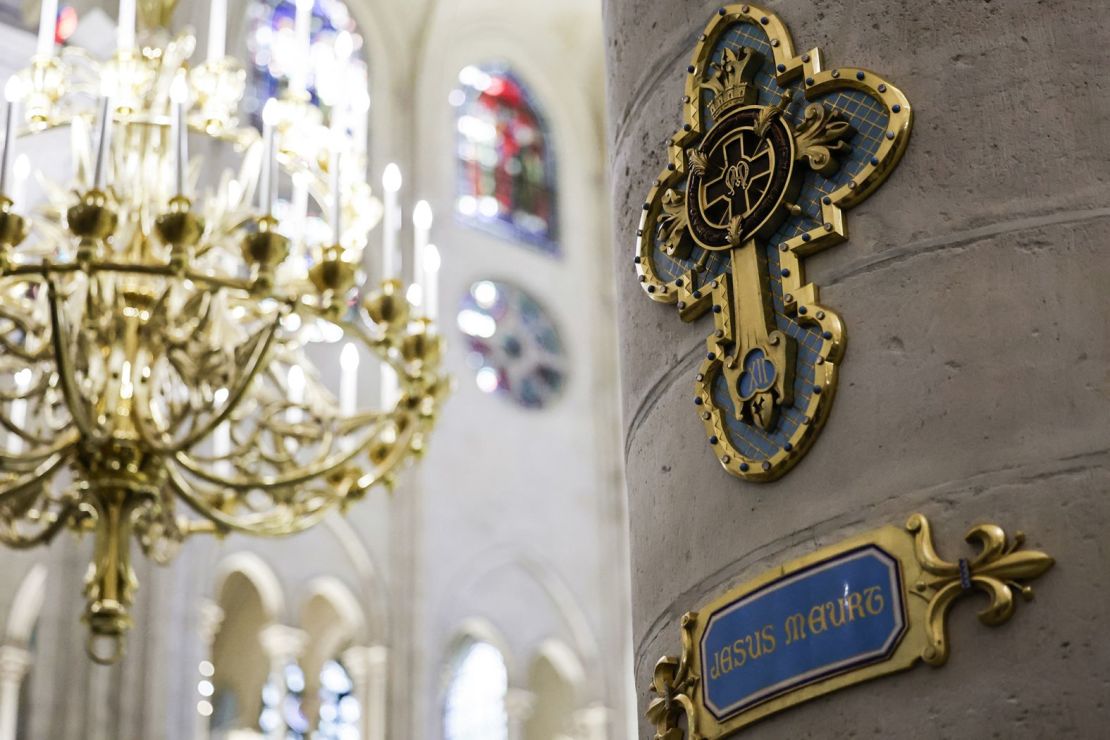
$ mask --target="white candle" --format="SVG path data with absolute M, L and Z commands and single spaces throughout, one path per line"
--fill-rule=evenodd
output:
M 288 397 L 291 407 L 287 413 L 287 420 L 291 423 L 297 423 L 301 421 L 302 417 L 302 413 L 301 406 L 304 402 L 305 382 L 305 376 L 303 370 L 300 366 L 295 365 L 289 368 L 287 379 L 287 389 Z
M 294 29 L 297 59 L 293 65 L 290 77 L 290 90 L 295 94 L 303 94 L 307 92 L 308 70 L 311 58 L 311 32 L 312 12 L 314 0 L 296 0 L 295 22 Z
M 391 162 L 384 170 L 382 180 L 384 195 L 382 268 L 382 279 L 387 280 L 397 278 L 400 272 L 400 261 L 397 254 L 400 225 L 399 192 L 402 185 L 402 174 L 397 164 Z
M 423 266 L 424 284 L 422 288 L 425 317 L 435 321 L 438 317 L 438 276 L 441 265 L 441 258 L 438 248 L 433 244 L 428 244 L 424 250 L 423 259 Z
M 136 0 L 120 0 L 117 33 L 117 47 L 119 51 L 129 51 L 135 48 L 136 14 Z
M 263 159 L 261 165 L 260 181 L 258 197 L 258 205 L 261 212 L 268 214 L 272 213 L 273 197 L 275 186 L 276 163 L 275 130 L 277 104 L 275 100 L 271 98 L 266 103 L 263 109 Z
M 6 84 L 4 93 L 7 104 L 3 143 L 0 155 L 0 194 L 7 195 L 12 161 L 15 146 L 17 113 L 23 93 L 23 87 L 19 78 L 13 74 Z
M 341 351 L 340 358 L 340 365 L 341 373 L 339 395 L 340 412 L 347 417 L 352 417 L 357 411 L 357 397 L 358 371 L 360 360 L 358 348 L 351 342 L 347 342 Z
M 27 183 L 30 175 L 31 167 L 30 157 L 26 153 L 22 153 L 15 159 L 14 168 L 14 177 L 10 197 L 14 204 L 22 210 L 26 211 L 25 203 Z
M 58 0 L 42 0 L 40 14 L 36 55 L 44 59 L 53 56 L 56 36 Z
M 360 61 L 352 61 L 354 97 L 352 101 L 350 114 L 352 119 L 352 135 L 356 149 L 360 154 L 365 154 L 368 141 L 369 115 L 371 104 L 367 67 L 365 63 Z
M 207 52 L 207 60 L 208 64 L 214 64 L 225 58 L 226 50 L 227 0 L 211 0 Z
M 173 114 L 171 122 L 171 141 L 174 148 L 175 164 L 175 195 L 184 195 L 186 188 L 186 176 L 188 164 L 188 131 L 186 114 L 188 102 L 188 85 L 184 73 L 180 73 L 175 78 L 171 88 L 171 99 L 173 110 Z
M 93 185 L 95 189 L 103 189 L 106 181 L 107 171 L 107 162 L 112 134 L 113 118 L 110 102 L 108 96 L 102 96 L 100 108 L 100 130 L 94 172 L 94 180 Z
M 306 229 L 309 195 L 309 187 L 310 175 L 305 172 L 298 172 L 293 177 L 293 191 L 291 207 L 289 236 L 293 241 L 295 248 L 305 243 L 307 239 Z
M 424 254 L 430 240 L 430 231 L 433 220 L 432 210 L 429 203 L 424 200 L 419 200 L 414 208 L 412 218 L 414 230 L 413 259 L 413 285 L 420 287 L 415 293 L 418 299 L 416 303 L 424 305 L 424 296 L 426 289 L 424 274 Z
M 399 392 L 399 388 L 397 375 L 392 366 L 385 362 L 381 362 L 381 375 L 380 396 L 382 409 L 388 411 L 397 403 Z
M 11 420 L 13 427 L 22 431 L 26 421 L 27 402 L 23 396 L 29 388 L 32 378 L 32 373 L 30 369 L 24 368 L 15 373 L 15 393 L 17 397 L 11 404 Z M 23 440 L 19 435 L 13 434 L 11 450 L 15 455 L 23 450 Z
M 332 155 L 331 166 L 331 186 L 332 194 L 331 203 L 332 207 L 331 220 L 334 244 L 341 245 L 342 233 L 342 190 L 341 159 L 338 144 L 338 137 L 333 137 L 335 141 L 335 150 Z

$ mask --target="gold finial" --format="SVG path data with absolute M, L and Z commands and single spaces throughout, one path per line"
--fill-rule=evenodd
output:
M 178 0 L 138 0 L 138 20 L 141 28 L 150 30 L 169 29 L 170 25 Z

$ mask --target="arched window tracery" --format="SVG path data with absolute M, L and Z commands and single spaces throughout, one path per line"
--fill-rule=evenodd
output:
M 328 115 L 338 105 L 345 114 L 349 108 L 353 119 L 347 122 L 353 133 L 366 139 L 364 108 L 369 108 L 368 73 L 363 39 L 346 4 L 340 0 L 308 0 L 312 5 L 310 47 L 305 82 L 312 103 Z M 298 49 L 295 28 L 296 0 L 253 0 L 249 6 L 247 18 L 247 47 L 250 81 L 243 103 L 245 111 L 256 125 L 260 126 L 262 107 L 267 99 L 281 96 L 288 90 L 295 66 L 305 63 Z
M 513 240 L 529 243 L 552 255 L 560 253 L 557 238 L 555 165 L 548 130 L 543 116 L 527 88 L 517 76 L 505 67 L 470 65 L 460 71 L 457 85 L 448 99 L 455 108 L 457 176 L 456 213 L 464 222 Z
M 458 655 L 448 684 L 444 716 L 444 740 L 508 740 L 508 720 L 505 703 L 508 685 L 508 674 L 504 658 L 497 648 L 487 642 L 473 641 L 465 645 Z

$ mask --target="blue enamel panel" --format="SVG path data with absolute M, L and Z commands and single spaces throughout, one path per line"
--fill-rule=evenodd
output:
M 842 90 L 807 100 L 802 93 L 800 79 L 789 85 L 794 101 L 788 113 L 795 129 L 803 118 L 806 104 L 820 101 L 851 123 L 855 133 L 848 141 L 851 150 L 841 158 L 840 167 L 828 178 L 803 167 L 805 174 L 796 201 L 802 211 L 800 215 L 788 217 L 764 245 L 767 256 L 768 278 L 777 327 L 797 342 L 793 404 L 781 408 L 776 427 L 766 431 L 737 418 L 723 375 L 718 376 L 712 390 L 715 404 L 722 409 L 727 438 L 740 453 L 757 462 L 764 461 L 783 449 L 804 418 L 816 377 L 815 368 L 822 342 L 820 331 L 813 325 L 802 326 L 784 313 L 779 244 L 821 224 L 820 199 L 854 179 L 877 152 L 887 129 L 888 115 L 884 106 L 865 92 Z M 775 105 L 785 91 L 774 79 L 773 53 L 768 39 L 760 25 L 740 23 L 730 28 L 719 40 L 711 55 L 712 61 L 720 62 L 726 48 L 736 51 L 745 46 L 762 54 L 763 62 L 753 81 L 758 91 L 758 105 Z M 694 267 L 704 253 L 695 246 L 687 259 L 677 260 L 666 256 L 656 243 L 653 263 L 661 279 L 673 281 Z M 706 271 L 698 274 L 699 285 L 731 271 L 729 251 L 712 252 L 706 260 Z M 710 94 L 703 92 L 699 108 L 704 131 L 708 131 L 714 122 L 707 106 Z
M 907 627 L 899 562 L 876 545 L 868 545 L 839 555 L 782 578 L 744 596 L 711 614 L 700 644 L 705 706 L 719 719 L 727 718 L 775 697 L 832 676 L 891 657 Z

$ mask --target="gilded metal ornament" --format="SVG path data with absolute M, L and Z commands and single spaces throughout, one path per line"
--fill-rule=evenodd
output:
M 239 533 L 270 537 L 303 531 L 382 485 L 390 488 L 399 469 L 422 454 L 449 384 L 442 371 L 442 341 L 432 321 L 417 314 L 400 282 L 391 278 L 355 294 L 357 268 L 381 209 L 366 182 L 353 175 L 365 167 L 364 144 L 326 123 L 303 96 L 271 101 L 276 112 L 268 140 L 236 120 L 245 73 L 230 56 L 189 69 L 196 40 L 189 32 L 172 38 L 165 29 L 146 34 L 146 43 L 98 63 L 73 46 L 38 57 L 18 77 L 26 87 L 21 119 L 10 106 L 6 140 L 71 127 L 75 183 L 43 181 L 49 203 L 35 210 L 0 193 L 0 544 L 19 549 L 49 543 L 62 529 L 93 533 L 96 548 L 84 582 L 90 657 L 107 664 L 121 657 L 137 580 L 130 561 L 133 542 L 155 562 L 166 563 L 189 535 Z M 383 379 L 379 403 L 365 408 L 351 386 L 335 394 L 317 364 L 328 343 L 378 361 Z M 189 133 L 228 147 L 219 156 L 241 154 L 240 172 L 208 172 L 202 188 L 186 149 Z M 305 186 L 304 215 L 274 213 L 274 185 L 282 172 Z M 306 229 L 308 199 L 332 209 L 330 240 L 323 244 Z M 176 0 L 140 0 L 144 16 L 154 28 L 167 19 Z M 101 118 L 96 176 L 91 177 L 90 120 Z M 99 115 L 87 109 L 101 85 L 107 92 Z M 349 162 L 345 180 L 322 164 Z
M 639 226 L 635 266 L 641 284 L 652 300 L 677 305 L 681 320 L 693 321 L 712 309 L 714 329 L 696 379 L 694 400 L 718 459 L 730 474 L 749 480 L 770 481 L 786 473 L 812 445 L 829 412 L 846 338 L 840 316 L 819 302 L 818 287 L 804 279 L 804 258 L 847 239 L 844 211 L 865 199 L 893 170 L 908 143 L 913 115 L 908 101 L 899 90 L 873 72 L 851 66 L 825 70 L 818 49 L 797 56 L 787 27 L 775 14 L 751 4 L 722 7 L 703 32 L 689 67 L 683 102 L 684 126 L 669 141 L 669 163 L 647 195 Z
M 919 661 L 938 668 L 950 655 L 945 624 L 950 606 L 959 598 L 979 590 L 989 597 L 989 605 L 978 613 L 981 623 L 993 627 L 1008 621 L 1015 610 L 1015 593 L 1030 601 L 1034 593 L 1026 582 L 1042 575 L 1055 561 L 1044 552 L 1021 549 L 1025 536 L 1018 531 L 1011 541 L 996 524 L 976 525 L 964 537 L 980 550 L 974 558 L 945 561 L 935 551 L 928 519 L 914 513 L 902 528 L 889 526 L 819 550 L 728 591 L 698 611 L 685 614 L 681 622 L 681 657 L 663 657 L 656 665 L 650 691 L 655 694 L 645 714 L 656 730 L 655 740 L 706 740 L 729 736 L 761 718 L 832 691 L 914 666 Z

